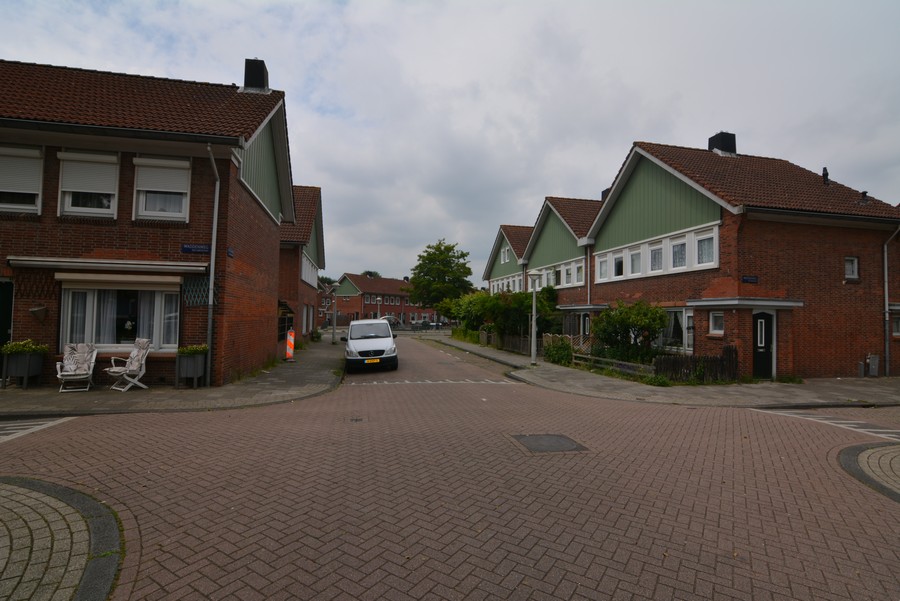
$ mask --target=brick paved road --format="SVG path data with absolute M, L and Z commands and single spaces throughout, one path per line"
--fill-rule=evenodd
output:
M 556 393 L 521 384 L 476 383 L 497 376 L 411 339 L 402 339 L 399 371 L 350 376 L 350 383 L 334 393 L 291 404 L 228 412 L 83 417 L 2 444 L 0 474 L 28 475 L 75 487 L 111 504 L 123 522 L 127 554 L 114 599 L 824 599 L 900 600 L 900 505 L 860 484 L 837 465 L 840 448 L 875 440 L 864 433 L 817 422 L 740 409 L 696 408 L 616 402 Z M 529 453 L 512 438 L 516 434 L 564 434 L 588 449 L 577 453 Z M 442 379 L 474 383 L 399 383 Z

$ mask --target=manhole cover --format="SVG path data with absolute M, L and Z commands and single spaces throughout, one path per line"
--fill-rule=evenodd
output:
M 556 434 L 540 434 L 536 435 L 513 435 L 512 437 L 529 451 L 536 453 L 549 452 L 569 452 L 586 451 L 586 448 L 575 441 L 564 435 Z

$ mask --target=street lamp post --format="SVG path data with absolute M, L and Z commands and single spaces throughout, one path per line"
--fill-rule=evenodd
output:
M 380 308 L 381 310 L 382 297 L 378 296 L 376 299 L 378 309 L 377 310 L 377 318 L 381 319 Z
M 536 274 L 529 274 L 532 292 L 532 304 L 531 327 L 531 365 L 536 367 L 537 361 L 537 335 L 536 314 L 537 310 L 536 303 L 536 293 L 537 283 L 540 276 Z
M 336 330 L 337 310 L 336 295 L 336 291 L 332 291 L 332 344 L 336 344 Z

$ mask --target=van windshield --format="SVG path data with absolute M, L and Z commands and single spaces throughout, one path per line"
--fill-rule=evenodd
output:
M 353 325 L 350 330 L 350 339 L 354 340 L 374 338 L 392 338 L 390 327 L 385 321 L 381 323 L 361 324 Z

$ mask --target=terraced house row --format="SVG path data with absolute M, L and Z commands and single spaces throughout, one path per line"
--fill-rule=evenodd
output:
M 292 183 L 284 93 L 270 88 L 264 61 L 246 60 L 243 86 L 203 83 L 0 60 L 0 263 L 0 342 L 30 338 L 49 347 L 48 376 L 66 343 L 93 342 L 99 350 L 98 364 L 108 364 L 108 357 L 127 355 L 139 337 L 152 341 L 145 383 L 173 382 L 177 348 L 188 345 L 209 345 L 206 380 L 214 385 L 231 381 L 283 355 L 285 329 L 293 326 L 300 336 L 316 325 L 318 271 L 325 266 L 320 189 Z
M 483 277 L 492 293 L 555 286 L 567 334 L 588 334 L 591 316 L 608 307 L 642 300 L 665 308 L 670 319 L 660 344 L 675 352 L 718 356 L 727 344 L 738 348 L 740 374 L 765 379 L 781 376 L 838 377 L 865 375 L 900 375 L 900 208 L 831 180 L 826 167 L 820 174 L 779 159 L 738 154 L 734 134 L 721 132 L 708 139 L 707 149 L 638 142 L 631 147 L 611 187 L 597 201 L 547 197 L 534 226 L 500 226 Z

